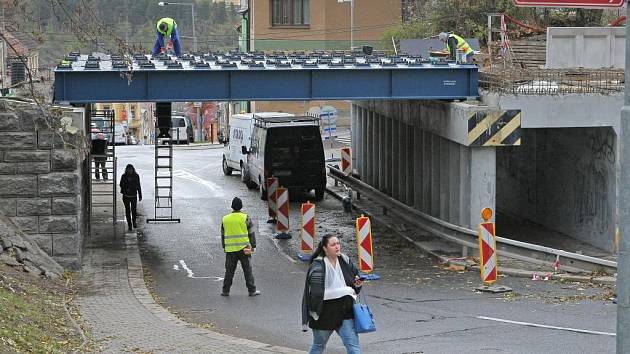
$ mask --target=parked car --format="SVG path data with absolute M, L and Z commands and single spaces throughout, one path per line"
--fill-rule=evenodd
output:
M 315 191 L 315 200 L 323 200 L 326 184 L 326 177 L 324 151 L 319 128 L 319 119 L 311 117 L 271 117 L 265 118 L 253 116 L 254 126 L 251 137 L 251 146 L 249 150 L 246 145 L 242 145 L 242 153 L 247 155 L 247 163 L 244 164 L 241 172 L 242 180 L 248 187 L 253 188 L 258 186 L 262 200 L 267 200 L 266 179 L 273 176 L 279 179 L 279 185 L 286 187 L 290 192 L 295 191 L 306 192 Z
M 222 166 L 225 175 L 231 175 L 234 170 L 241 171 L 242 167 L 247 161 L 247 155 L 242 153 L 242 148 L 244 145 L 248 151 L 250 148 L 251 136 L 253 128 L 253 113 L 235 114 L 230 117 L 229 134 L 224 141 L 225 146 L 224 150 Z M 293 114 L 277 112 L 263 112 L 256 113 L 256 117 L 290 117 L 294 116 Z

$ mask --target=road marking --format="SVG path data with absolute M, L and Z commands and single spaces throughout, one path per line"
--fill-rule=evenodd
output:
M 604 332 L 579 329 L 565 327 L 551 326 L 547 325 L 524 322 L 515 321 L 503 319 L 481 316 L 475 316 L 475 318 L 485 320 L 513 324 L 533 327 L 550 329 L 566 331 L 574 332 L 578 333 L 599 335 L 612 336 L 616 336 L 616 333 Z
M 205 180 L 186 171 L 182 170 L 173 170 L 173 177 L 177 177 L 201 184 L 211 190 L 214 194 L 214 196 L 219 197 L 224 195 L 223 190 L 220 186 L 212 182 Z
M 194 276 L 194 272 L 189 268 L 188 267 L 184 260 L 180 260 L 179 263 L 186 272 L 188 277 L 194 279 L 213 279 L 213 281 L 221 281 L 225 278 L 213 276 L 203 277 Z M 179 267 L 176 263 L 173 267 L 175 270 L 179 270 Z

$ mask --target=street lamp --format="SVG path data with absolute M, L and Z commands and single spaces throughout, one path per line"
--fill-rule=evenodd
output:
M 196 52 L 197 50 L 197 39 L 195 31 L 195 22 L 194 7 L 194 3 L 188 3 L 166 2 L 158 2 L 158 5 L 163 7 L 165 6 L 172 5 L 176 5 L 191 6 L 192 20 L 192 29 L 193 47 L 193 51 Z
M 350 2 L 351 11 L 350 22 L 350 50 L 352 51 L 354 48 L 354 20 L 355 4 L 355 0 L 337 0 L 339 4 L 340 3 L 346 2 Z

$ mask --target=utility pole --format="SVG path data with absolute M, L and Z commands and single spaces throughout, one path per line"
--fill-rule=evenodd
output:
M 617 321 L 616 350 L 617 354 L 623 354 L 630 353 L 630 319 L 630 188 L 627 188 L 630 184 L 630 22 L 630 6 L 627 6 L 625 61 L 625 81 L 624 104 L 621 112 L 620 131 L 620 141 L 618 145 L 620 150 L 620 175 L 618 180 L 619 200 L 619 224 L 621 233 L 617 269 Z
M 350 0 L 351 4 L 351 20 L 350 36 L 351 38 L 350 49 L 351 53 L 354 49 L 354 20 L 355 4 L 355 0 Z

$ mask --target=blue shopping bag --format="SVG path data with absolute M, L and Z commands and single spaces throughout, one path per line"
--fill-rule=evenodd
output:
M 376 329 L 375 324 L 372 313 L 367 303 L 361 303 L 360 298 L 353 304 L 354 320 L 357 333 L 365 333 L 374 332 Z

